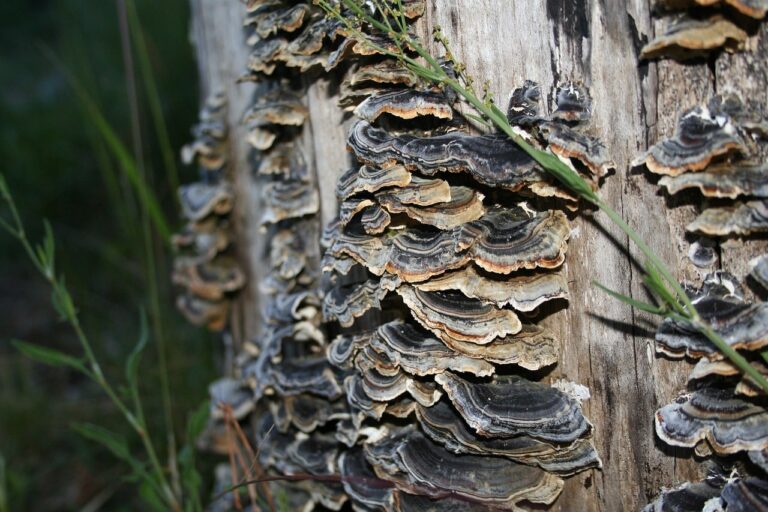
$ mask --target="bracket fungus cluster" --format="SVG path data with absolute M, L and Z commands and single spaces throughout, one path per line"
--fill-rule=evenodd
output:
M 577 201 L 506 136 L 475 133 L 454 111 L 455 96 L 416 80 L 394 60 L 380 55 L 309 1 L 247 0 L 245 23 L 250 51 L 247 79 L 257 82 L 255 99 L 243 116 L 261 194 L 260 206 L 265 270 L 257 277 L 261 303 L 261 334 L 241 347 L 233 376 L 213 383 L 209 446 L 226 453 L 233 443 L 218 436 L 227 417 L 245 425 L 260 470 L 291 479 L 264 484 L 267 491 L 285 491 L 294 510 L 350 508 L 361 511 L 481 510 L 550 505 L 558 498 L 567 477 L 602 465 L 591 440 L 592 428 L 577 397 L 549 384 L 546 374 L 558 362 L 560 341 L 540 322 L 569 292 L 562 268 L 571 230 L 566 211 L 577 208 Z M 559 85 L 553 94 L 555 109 L 545 116 L 538 86 L 529 81 L 512 95 L 508 116 L 533 144 L 550 150 L 597 187 L 613 166 L 600 142 L 588 133 L 592 107 L 587 87 L 573 81 Z M 312 68 L 334 70 L 339 83 L 339 107 L 355 115 L 346 141 L 354 160 L 337 181 L 338 216 L 320 235 L 318 183 L 312 163 L 303 157 L 304 125 L 310 115 L 303 92 Z M 424 0 L 392 1 L 409 23 L 424 13 Z M 220 488 L 255 475 L 251 470 L 216 472 Z M 393 45 L 386 35 L 373 33 L 380 48 Z
M 665 14 L 666 25 L 662 32 L 642 48 L 640 55 L 641 59 L 672 58 L 683 60 L 705 57 L 712 52 L 724 50 L 728 52 L 742 51 L 746 48 L 750 32 L 755 24 L 764 18 L 768 9 L 768 1 L 764 0 L 660 0 L 656 3 L 657 11 Z
M 754 114 L 757 110 L 733 94 L 712 97 L 709 103 L 686 111 L 680 115 L 673 135 L 656 143 L 635 161 L 634 165 L 644 165 L 653 173 L 663 175 L 658 184 L 672 195 L 694 190 L 704 198 L 703 209 L 699 216 L 686 226 L 686 231 L 703 239 L 753 235 L 765 233 L 768 228 L 768 168 L 764 162 L 767 149 L 768 121 Z M 697 250 L 692 247 L 691 258 L 696 266 L 710 267 L 715 261 L 714 253 L 703 247 Z
M 768 478 L 765 467 L 753 461 L 768 448 L 768 413 L 763 392 L 755 382 L 742 374 L 708 339 L 691 326 L 672 318 L 665 318 L 656 333 L 657 352 L 672 358 L 686 358 L 697 362 L 688 379 L 688 389 L 674 402 L 659 409 L 655 416 L 656 434 L 667 445 L 690 449 L 700 456 L 711 456 L 724 465 L 736 468 L 729 477 L 716 477 L 664 491 L 646 510 L 702 510 L 706 502 L 716 510 L 752 510 L 752 503 L 768 503 Z M 659 141 L 634 162 L 663 177 L 658 182 L 670 195 L 689 191 L 705 198 L 702 213 L 685 228 L 690 234 L 716 238 L 753 235 L 768 231 L 765 185 L 768 170 L 764 166 L 766 121 L 753 113 L 759 110 L 743 103 L 735 94 L 715 96 L 708 104 L 688 110 L 680 116 L 673 136 Z M 768 303 L 749 300 L 739 279 L 723 270 L 706 275 L 700 287 L 686 290 L 702 319 L 715 330 L 726 343 L 739 352 L 762 374 L 768 375 L 762 354 L 768 344 Z M 691 245 L 689 256 L 696 266 L 711 267 L 716 262 L 714 241 L 703 238 Z M 752 276 L 757 283 L 764 283 L 763 257 L 753 261 Z
M 764 462 L 764 454 L 768 452 L 768 410 L 763 392 L 751 378 L 742 374 L 708 339 L 689 327 L 668 317 L 660 324 L 656 335 L 657 351 L 675 359 L 685 357 L 697 361 L 689 377 L 688 389 L 673 402 L 658 410 L 655 417 L 656 433 L 661 440 L 671 446 L 691 449 L 701 457 L 714 457 L 719 463 L 714 466 L 722 473 L 727 465 L 733 467 L 730 476 L 714 475 L 699 483 L 687 483 L 677 488 L 665 490 L 645 511 L 666 510 L 764 510 L 768 505 L 768 466 Z M 768 372 L 761 355 L 768 344 L 768 302 L 747 302 L 743 287 L 736 278 L 726 272 L 720 271 L 707 276 L 700 288 L 686 290 L 702 317 L 732 347 L 740 352 L 765 376 Z
M 340 105 L 358 118 L 349 129 L 348 144 L 356 159 L 337 182 L 338 217 L 325 228 L 323 268 L 330 278 L 323 290 L 323 313 L 328 332 L 337 334 L 327 348 L 327 358 L 342 376 L 349 417 L 339 424 L 338 439 L 344 444 L 339 462 L 345 490 L 355 510 L 426 510 L 519 509 L 523 503 L 542 505 L 554 503 L 563 488 L 563 478 L 601 465 L 591 439 L 591 428 L 577 399 L 541 380 L 531 380 L 531 371 L 543 374 L 558 361 L 559 341 L 537 321 L 546 315 L 541 306 L 569 295 L 562 269 L 571 227 L 563 210 L 532 207 L 558 200 L 565 208 L 575 208 L 575 199 L 508 138 L 495 134 L 475 134 L 456 117 L 451 95 L 405 76 L 392 61 L 373 55 L 357 59 L 342 81 Z M 513 94 L 508 117 L 536 144 L 550 149 L 596 186 L 613 167 L 600 142 L 589 135 L 586 126 L 592 107 L 588 92 L 582 84 L 566 83 L 556 89 L 554 113 L 545 117 L 539 110 L 540 93 L 537 85 L 529 81 Z
M 179 193 L 182 213 L 187 223 L 181 231 L 173 236 L 172 242 L 177 251 L 171 280 L 185 291 L 177 299 L 177 307 L 194 324 L 207 326 L 213 330 L 222 330 L 226 324 L 231 298 L 245 283 L 245 275 L 233 257 L 227 254 L 231 239 L 228 218 L 233 206 L 234 194 L 226 175 L 228 152 L 226 114 L 226 97 L 222 94 L 215 94 L 210 97 L 201 111 L 199 123 L 192 129 L 195 140 L 182 148 L 182 161 L 187 164 L 198 164 L 201 180 L 181 187 Z

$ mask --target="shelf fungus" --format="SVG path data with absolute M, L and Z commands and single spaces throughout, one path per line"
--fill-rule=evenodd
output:
M 234 203 L 234 192 L 226 176 L 228 136 L 226 121 L 226 97 L 221 93 L 210 96 L 200 113 L 199 123 L 192 130 L 195 141 L 183 147 L 181 152 L 182 160 L 187 164 L 196 163 L 202 180 L 181 186 L 178 191 L 181 207 L 181 212 L 187 223 L 181 231 L 172 237 L 172 243 L 177 250 L 174 260 L 172 281 L 183 289 L 176 302 L 178 308 L 189 321 L 196 325 L 204 325 L 213 330 L 222 330 L 226 326 L 230 299 L 245 283 L 245 275 L 234 258 L 227 254 L 231 241 L 228 218 Z
M 726 479 L 721 475 L 714 474 L 699 482 L 687 482 L 671 489 L 664 489 L 654 501 L 643 508 L 642 512 L 665 512 L 672 511 L 676 512 L 701 511 L 707 510 L 707 505 L 721 506 L 720 496 Z M 710 507 L 713 512 L 719 509 Z
M 671 22 L 664 33 L 653 40 L 642 48 L 640 55 L 640 59 L 652 59 L 670 57 L 681 60 L 705 56 L 712 51 L 722 49 L 731 52 L 743 49 L 748 37 L 747 33 L 733 22 L 721 16 L 717 15 L 707 19 L 697 19 L 683 15 Z
M 734 397 L 733 388 L 708 385 L 682 396 L 677 401 L 662 408 L 656 413 L 656 431 L 659 438 L 669 445 L 693 448 L 704 441 L 715 453 L 722 455 L 737 453 L 742 451 L 761 450 L 768 448 L 768 412 L 765 408 L 746 399 Z
M 587 469 L 602 466 L 594 447 L 588 439 L 580 439 L 569 445 L 558 445 L 542 441 L 526 435 L 521 435 L 510 437 L 485 437 L 471 430 L 464 420 L 445 398 L 441 400 L 431 407 L 417 407 L 416 412 L 420 425 L 427 436 L 450 451 L 457 454 L 491 455 L 504 457 L 519 463 L 536 466 L 553 473 L 566 476 L 575 474 Z
M 643 155 L 633 162 L 634 167 L 644 165 L 652 172 L 670 176 L 677 176 L 687 171 L 702 171 L 718 157 L 734 153 L 746 153 L 748 149 L 741 131 L 725 113 L 713 109 L 710 105 L 696 107 L 683 113 L 678 120 L 674 135 L 655 144 Z
M 212 301 L 221 300 L 227 294 L 238 290 L 245 285 L 245 276 L 236 261 L 227 257 L 221 257 L 210 261 L 190 264 L 186 264 L 182 261 L 176 260 L 172 277 L 172 281 L 176 284 L 184 287 L 191 293 L 201 298 Z
M 229 300 L 210 301 L 193 295 L 188 292 L 177 297 L 176 303 L 177 307 L 189 322 L 195 325 L 201 326 L 205 326 L 214 331 L 220 331 L 226 326 L 229 309 Z
M 199 121 L 192 129 L 192 134 L 195 138 L 194 141 L 182 147 L 181 152 L 181 161 L 187 165 L 196 164 L 206 171 L 219 172 L 224 168 L 227 162 L 228 148 L 226 124 L 226 96 L 222 93 L 217 93 L 209 96 L 199 114 Z
M 555 93 L 556 109 L 552 114 L 552 119 L 569 122 L 580 122 L 590 120 L 592 112 L 592 101 L 588 90 L 582 83 L 568 82 L 557 88 Z
M 746 162 L 740 163 L 724 163 L 713 165 L 700 172 L 683 174 L 678 176 L 665 176 L 659 181 L 659 185 L 665 187 L 670 194 L 676 194 L 687 189 L 698 189 L 704 197 L 735 199 L 740 196 L 748 196 L 760 198 L 768 198 L 768 165 Z
M 507 119 L 511 125 L 525 127 L 534 126 L 545 120 L 541 115 L 541 90 L 537 83 L 527 79 L 522 86 L 514 89 L 510 97 L 507 114 Z
M 521 149 L 507 137 L 496 135 L 471 135 L 461 132 L 453 132 L 431 137 L 418 137 L 411 135 L 393 135 L 361 119 L 350 129 L 348 144 L 358 158 L 369 165 L 384 166 L 400 163 L 410 170 L 417 170 L 424 174 L 430 175 L 440 172 L 466 172 L 481 184 L 518 191 L 547 181 L 545 172 Z
M 336 189 L 336 193 L 339 200 L 343 201 L 357 194 L 368 192 L 372 193 L 383 189 L 395 187 L 401 188 L 406 187 L 411 183 L 412 174 L 406 170 L 403 166 L 397 165 L 381 168 L 371 167 L 363 165 L 359 167 L 352 167 L 339 178 Z
M 308 110 L 302 103 L 300 97 L 293 93 L 283 88 L 279 88 L 263 95 L 259 96 L 258 100 L 246 112 L 243 119 L 245 124 L 258 126 L 269 125 L 300 126 L 304 123 L 308 116 Z
M 407 185 L 401 187 L 391 188 L 378 192 L 375 196 L 377 201 L 393 213 L 399 213 L 403 211 L 406 206 L 430 206 L 450 202 L 452 197 L 450 185 L 445 180 L 439 179 L 427 179 L 416 176 L 412 176 Z
M 281 6 L 278 3 L 277 6 L 267 5 L 253 11 L 245 20 L 245 25 L 255 25 L 255 31 L 260 37 L 265 38 L 275 34 L 280 31 L 288 32 L 292 32 L 300 28 L 303 23 L 305 17 L 309 13 L 310 7 L 304 4 L 299 4 L 292 6 Z
M 392 236 L 385 238 L 345 233 L 338 237 L 328 252 L 334 257 L 349 256 L 376 275 L 382 275 L 385 271 L 396 275 L 407 282 L 418 282 L 463 266 L 472 261 L 481 268 L 494 273 L 507 274 L 521 269 L 556 268 L 564 261 L 567 239 L 570 234 L 569 222 L 562 212 L 554 210 L 530 214 L 520 207 L 513 209 L 492 208 L 480 219 L 449 230 L 433 232 L 412 228 L 401 230 Z
M 443 342 L 452 349 L 459 353 L 475 358 L 479 358 L 498 365 L 516 365 L 529 370 L 537 370 L 555 364 L 558 359 L 558 341 L 551 332 L 540 326 L 533 324 L 522 324 L 520 332 L 514 335 L 497 338 L 485 345 L 444 337 Z
M 370 122 L 374 121 L 384 114 L 388 114 L 403 119 L 411 119 L 421 116 L 433 116 L 440 119 L 453 119 L 453 110 L 442 94 L 428 91 L 419 91 L 411 89 L 402 89 L 370 95 L 353 110 L 355 115 Z
M 556 389 L 518 376 L 497 376 L 489 383 L 474 383 L 448 372 L 435 376 L 435 381 L 440 384 L 459 413 L 473 430 L 482 436 L 491 437 L 511 437 L 519 435 L 527 435 L 540 440 L 555 443 L 571 443 L 591 433 L 591 425 L 583 416 L 579 404 L 575 399 Z
M 380 309 L 382 300 L 388 292 L 379 286 L 378 280 L 369 280 L 361 284 L 343 285 L 338 285 L 325 295 L 323 306 L 323 316 L 326 321 L 337 321 L 343 327 L 349 327 L 353 324 L 355 319 L 363 315 L 372 309 Z
M 263 213 L 260 221 L 262 225 L 272 224 L 289 219 L 294 219 L 317 213 L 319 209 L 319 192 L 311 183 L 302 181 L 276 181 L 264 185 L 263 194 L 265 204 Z
M 765 0 L 661 0 L 660 5 L 670 9 L 678 9 L 689 8 L 699 6 L 703 7 L 722 6 L 730 7 L 742 14 L 757 19 L 763 19 L 768 9 L 768 2 Z
M 757 233 L 763 233 L 768 231 L 768 200 L 755 200 L 757 201 L 738 202 L 731 206 L 707 208 L 695 220 L 686 226 L 686 231 L 706 234 L 710 236 L 747 235 Z
M 455 228 L 463 224 L 477 220 L 483 216 L 486 212 L 483 202 L 484 196 L 468 187 L 458 186 L 449 187 L 449 200 L 440 202 L 425 206 L 403 203 L 402 195 L 395 192 L 385 192 L 377 195 L 378 202 L 391 214 L 403 213 L 410 218 L 424 224 L 434 226 L 443 230 Z M 419 178 L 413 178 L 414 182 Z
M 768 345 L 768 303 L 746 303 L 741 298 L 724 295 L 729 292 L 727 286 L 709 288 L 705 283 L 704 287 L 697 291 L 693 302 L 701 316 L 730 346 L 738 350 L 757 351 Z M 657 351 L 673 357 L 681 357 L 686 356 L 696 358 L 706 357 L 711 360 L 718 360 L 724 357 L 714 345 L 704 336 L 694 329 L 671 318 L 666 318 L 660 325 L 656 333 Z
M 230 185 L 225 182 L 221 182 L 217 184 L 210 184 L 202 182 L 196 182 L 180 187 L 179 192 L 179 197 L 183 214 L 186 219 L 190 221 L 199 221 L 213 214 L 218 215 L 224 215 L 229 213 L 233 206 L 234 195 Z
M 768 291 L 768 255 L 761 255 L 750 261 L 750 276 Z
M 429 292 L 451 290 L 457 290 L 468 297 L 494 304 L 498 307 L 510 306 L 517 311 L 528 312 L 535 310 L 541 304 L 554 299 L 564 299 L 568 297 L 568 287 L 565 277 L 559 273 L 540 273 L 510 277 L 502 280 L 482 274 L 471 265 L 460 270 L 444 274 L 422 283 L 414 284 L 417 289 Z
M 424 292 L 403 284 L 396 290 L 416 320 L 442 340 L 451 339 L 485 345 L 500 337 L 519 332 L 522 327 L 519 319 L 513 311 L 482 303 L 476 299 L 468 298 L 460 293 L 451 291 L 435 292 Z
M 521 502 L 549 505 L 560 495 L 563 484 L 561 479 L 536 467 L 519 464 L 501 457 L 469 455 L 456 455 L 430 440 L 414 428 L 404 428 L 386 435 L 380 434 L 381 442 L 365 444 L 366 457 L 379 477 L 394 482 L 400 490 L 415 494 L 439 498 L 448 493 L 454 498 L 467 503 L 505 510 L 518 510 Z
M 393 321 L 380 326 L 375 334 L 370 337 L 370 346 L 374 351 L 386 355 L 392 363 L 407 373 L 422 377 L 439 373 L 448 370 L 482 376 L 488 376 L 494 373 L 494 366 L 485 361 L 466 356 L 451 349 L 442 342 L 402 321 Z

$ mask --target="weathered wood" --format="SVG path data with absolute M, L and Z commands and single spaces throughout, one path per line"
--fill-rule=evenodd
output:
M 683 65 L 675 62 L 638 63 L 639 47 L 659 29 L 659 22 L 651 20 L 649 0 L 449 0 L 431 2 L 418 30 L 427 37 L 436 25 L 441 25 L 455 53 L 479 83 L 487 81 L 500 106 L 505 107 L 509 92 L 528 78 L 538 82 L 552 107 L 551 89 L 561 80 L 581 80 L 591 88 L 595 109 L 591 132 L 603 140 L 619 171 L 606 179 L 601 193 L 683 279 L 696 280 L 702 275 L 685 257 L 691 240 L 682 229 L 698 210 L 699 196 L 671 199 L 662 194 L 649 173 L 629 169 L 629 162 L 658 138 L 671 134 L 678 112 L 705 101 L 727 85 L 748 92 L 764 106 L 768 103 L 767 75 L 765 36 L 757 54 L 720 55 L 713 70 L 706 62 Z M 638 269 L 630 259 L 639 257 L 628 241 L 602 214 L 587 210 L 576 217 L 566 265 L 571 291 L 570 305 L 546 319 L 562 338 L 561 361 L 550 377 L 566 378 L 589 387 L 593 396 L 585 404 L 585 413 L 595 426 L 595 443 L 604 463 L 603 471 L 590 471 L 569 480 L 555 510 L 638 510 L 663 487 L 698 477 L 699 471 L 689 452 L 675 451 L 658 443 L 653 430 L 653 412 L 683 389 L 689 364 L 656 357 L 652 333 L 657 319 L 637 314 L 592 286 L 593 279 L 620 292 L 647 299 Z M 240 115 L 254 87 L 234 84 L 242 73 L 248 55 L 239 29 L 243 6 L 235 0 L 192 0 L 194 15 L 193 37 L 197 47 L 205 91 L 223 87 L 229 95 L 234 177 L 238 196 L 236 225 L 239 252 L 254 282 L 262 269 L 264 246 L 258 230 L 259 199 L 257 186 L 247 162 Z M 349 121 L 334 104 L 338 76 L 309 80 L 307 99 L 310 115 L 303 138 L 308 160 L 317 175 L 321 194 L 321 218 L 326 223 L 336 214 L 335 179 L 350 165 L 344 144 Z M 243 293 L 233 317 L 233 334 L 238 343 L 258 333 L 258 291 L 252 286 Z M 748 253 L 765 250 L 765 242 L 734 243 L 723 248 L 721 267 L 745 274 L 744 244 Z

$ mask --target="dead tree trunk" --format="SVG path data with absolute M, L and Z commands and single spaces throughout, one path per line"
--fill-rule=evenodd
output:
M 732 86 L 765 106 L 768 102 L 768 37 L 754 37 L 752 43 L 760 45 L 753 53 L 723 54 L 710 62 L 682 64 L 672 61 L 639 63 L 639 48 L 658 30 L 648 0 L 607 1 L 597 0 L 450 0 L 427 2 L 427 12 L 418 25 L 426 38 L 437 24 L 442 27 L 458 57 L 478 81 L 487 81 L 499 104 L 504 104 L 511 90 L 528 78 L 540 83 L 544 92 L 563 80 L 579 80 L 590 88 L 594 102 L 593 134 L 604 142 L 619 171 L 605 181 L 601 193 L 683 279 L 699 280 L 701 272 L 685 258 L 690 242 L 682 228 L 695 214 L 695 205 L 665 197 L 645 172 L 631 170 L 628 162 L 661 137 L 670 135 L 678 112 L 706 101 L 713 94 Z M 562 341 L 561 358 L 551 377 L 563 377 L 589 387 L 592 395 L 583 408 L 595 428 L 595 444 L 605 466 L 568 480 L 556 510 L 639 510 L 663 487 L 701 478 L 691 452 L 664 447 L 656 438 L 653 425 L 654 412 L 683 389 L 690 365 L 656 356 L 653 335 L 655 321 L 608 297 L 591 284 L 594 279 L 624 294 L 646 298 L 638 270 L 631 259 L 637 255 L 625 236 L 600 213 L 587 211 L 578 216 L 565 264 L 572 295 L 568 307 L 547 319 Z M 204 93 L 225 90 L 228 97 L 236 203 L 237 248 L 253 284 L 264 270 L 260 257 L 264 248 L 259 232 L 260 198 L 248 159 L 240 117 L 254 90 L 254 85 L 235 83 L 243 73 L 248 54 L 241 28 L 245 8 L 237 0 L 193 0 L 192 38 L 197 50 Z M 346 133 L 348 125 L 335 103 L 336 85 L 333 80 L 322 76 L 311 82 L 306 102 L 311 114 L 302 139 L 320 186 L 322 222 L 329 222 L 336 213 L 335 180 L 347 168 Z M 240 296 L 232 315 L 231 328 L 235 346 L 258 333 L 260 293 L 252 284 Z M 748 257 L 765 250 L 765 242 L 730 242 L 721 247 L 721 267 L 744 277 Z

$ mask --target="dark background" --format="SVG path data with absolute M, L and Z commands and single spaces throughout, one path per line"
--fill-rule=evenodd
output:
M 95 103 L 127 148 L 135 148 L 130 115 L 138 115 L 143 164 L 149 184 L 163 206 L 169 224 L 176 229 L 181 225 L 147 101 L 148 95 L 139 74 L 126 74 L 120 25 L 117 0 L 1 0 L 0 9 L 0 172 L 5 176 L 33 241 L 40 239 L 43 218 L 50 221 L 57 240 L 57 263 L 77 304 L 83 324 L 110 379 L 120 385 L 124 360 L 138 339 L 139 310 L 149 304 L 148 285 L 153 278 L 159 290 L 160 320 L 166 339 L 176 433 L 182 432 L 185 417 L 207 397 L 206 386 L 213 379 L 217 339 L 201 330 L 188 325 L 174 308 L 169 274 L 170 250 L 155 232 L 151 234 L 156 274 L 148 271 L 147 238 L 141 230 L 141 208 L 127 179 L 66 77 L 69 72 Z M 14 238 L 2 231 L 0 238 L 0 454 L 5 462 L 5 474 L 0 476 L 0 490 L 7 493 L 9 510 L 141 510 L 135 487 L 125 480 L 128 470 L 105 450 L 80 437 L 70 426 L 73 422 L 94 422 L 131 437 L 128 427 L 98 388 L 75 371 L 36 364 L 18 353 L 10 341 L 17 338 L 77 354 L 81 351 L 69 327 L 58 319 L 50 304 L 50 291 Z M 135 0 L 153 74 L 181 182 L 194 181 L 197 171 L 179 165 L 178 150 L 187 141 L 198 110 L 197 70 L 188 34 L 189 14 L 186 0 Z M 142 392 L 155 441 L 162 446 L 165 435 L 158 386 L 159 367 L 152 339 L 141 366 Z M 132 110 L 128 98 L 131 80 L 138 91 L 138 108 Z M 135 67 L 138 63 L 135 48 L 131 48 Z M 140 456 L 139 443 L 131 442 Z

